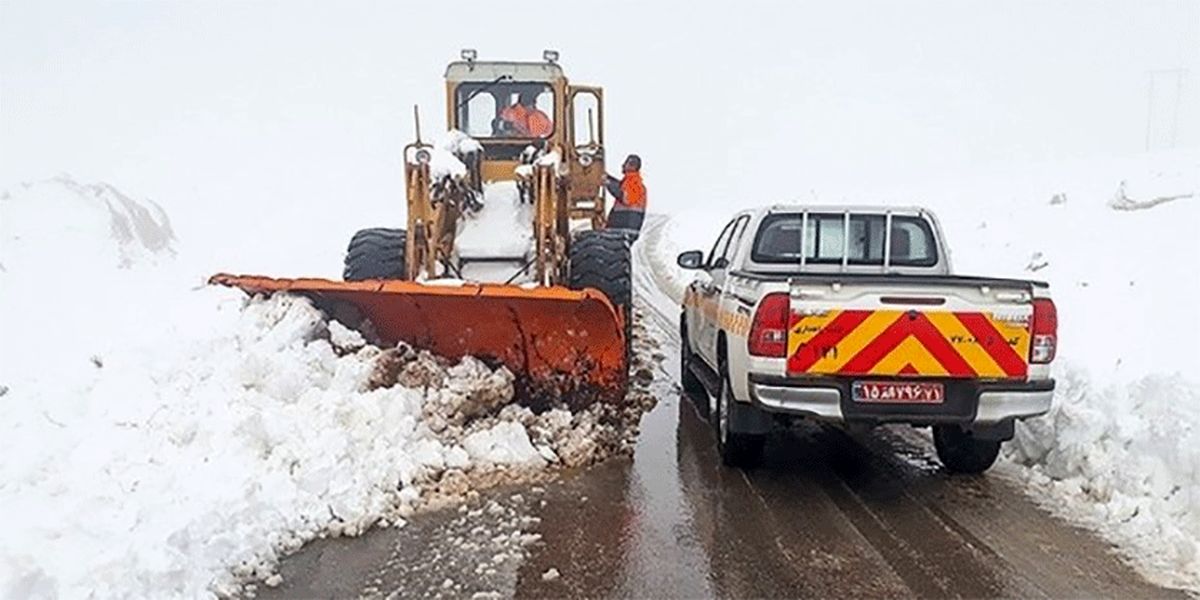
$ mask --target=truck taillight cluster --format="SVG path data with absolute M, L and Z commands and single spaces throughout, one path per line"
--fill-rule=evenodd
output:
M 759 303 L 754 315 L 748 339 L 748 353 L 753 356 L 779 358 L 786 358 L 788 327 L 790 319 L 790 301 L 788 293 L 772 293 L 763 297 Z
M 1030 363 L 1043 364 L 1051 362 L 1056 355 L 1057 337 L 1057 313 L 1055 304 L 1051 299 L 1045 298 L 1033 300 L 1032 343 L 1030 353 Z

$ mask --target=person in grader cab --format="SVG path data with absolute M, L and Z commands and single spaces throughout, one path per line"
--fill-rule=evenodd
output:
M 546 114 L 536 107 L 537 90 L 526 90 L 521 92 L 518 98 L 518 102 L 504 109 L 500 116 L 509 126 L 509 130 L 517 137 L 529 137 L 544 138 L 549 136 L 553 130 L 552 122 Z
M 614 198 L 615 202 L 609 214 L 607 225 L 608 229 L 620 229 L 632 231 L 636 240 L 644 221 L 647 193 L 640 174 L 641 160 L 639 156 L 631 154 L 625 160 L 622 166 L 623 177 L 618 179 L 610 175 L 605 175 L 605 187 Z

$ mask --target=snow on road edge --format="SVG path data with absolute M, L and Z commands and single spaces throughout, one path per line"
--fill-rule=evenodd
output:
M 7 412 L 0 426 L 0 505 L 11 520 L 0 544 L 0 597 L 193 597 L 236 593 L 246 582 L 279 582 L 273 571 L 280 557 L 316 537 L 359 534 L 377 522 L 399 524 L 423 507 L 458 501 L 480 487 L 535 476 L 551 465 L 580 466 L 630 449 L 638 418 L 654 401 L 636 387 L 628 407 L 593 406 L 576 414 L 560 408 L 537 414 L 512 403 L 513 377 L 467 357 L 454 365 L 405 348 L 379 349 L 314 308 L 306 299 L 284 295 L 249 300 L 235 290 L 197 287 L 169 252 L 125 235 L 112 222 L 108 188 L 50 181 L 2 194 L 0 327 L 9 334 L 0 363 L 0 401 Z M 156 233 L 169 233 L 165 214 Z M 89 311 L 77 310 L 82 295 Z

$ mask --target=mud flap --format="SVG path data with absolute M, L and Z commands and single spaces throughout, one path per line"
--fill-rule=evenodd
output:
M 730 429 L 733 433 L 761 435 L 769 433 L 773 426 L 774 422 L 772 415 L 751 403 L 736 401 L 731 402 Z
M 1015 419 L 1007 419 L 999 423 L 988 425 L 971 425 L 966 428 L 972 436 L 978 439 L 994 441 L 1007 441 L 1012 439 L 1015 434 Z
M 577 291 L 561 287 L 524 288 L 519 286 L 484 284 L 426 284 L 395 280 L 346 282 L 317 279 L 276 279 L 267 277 L 220 274 L 210 278 L 210 283 L 240 288 L 250 294 L 288 292 L 305 295 L 328 314 L 350 326 L 359 326 L 348 315 L 356 313 L 369 320 L 377 337 L 387 345 L 403 342 L 453 360 L 469 354 L 496 366 L 503 364 L 516 376 L 517 399 L 537 410 L 562 401 L 575 410 L 596 402 L 621 403 L 627 387 L 627 361 L 622 319 L 605 296 L 594 290 Z

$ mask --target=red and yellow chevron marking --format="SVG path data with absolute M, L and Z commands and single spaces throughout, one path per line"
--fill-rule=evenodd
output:
M 995 319 L 989 314 L 978 312 L 926 312 L 883 310 L 834 310 L 815 315 L 792 314 L 791 329 L 788 338 L 788 373 L 793 374 L 830 375 L 927 376 L 958 378 L 1022 378 L 1026 376 L 1030 337 L 1027 324 Z

